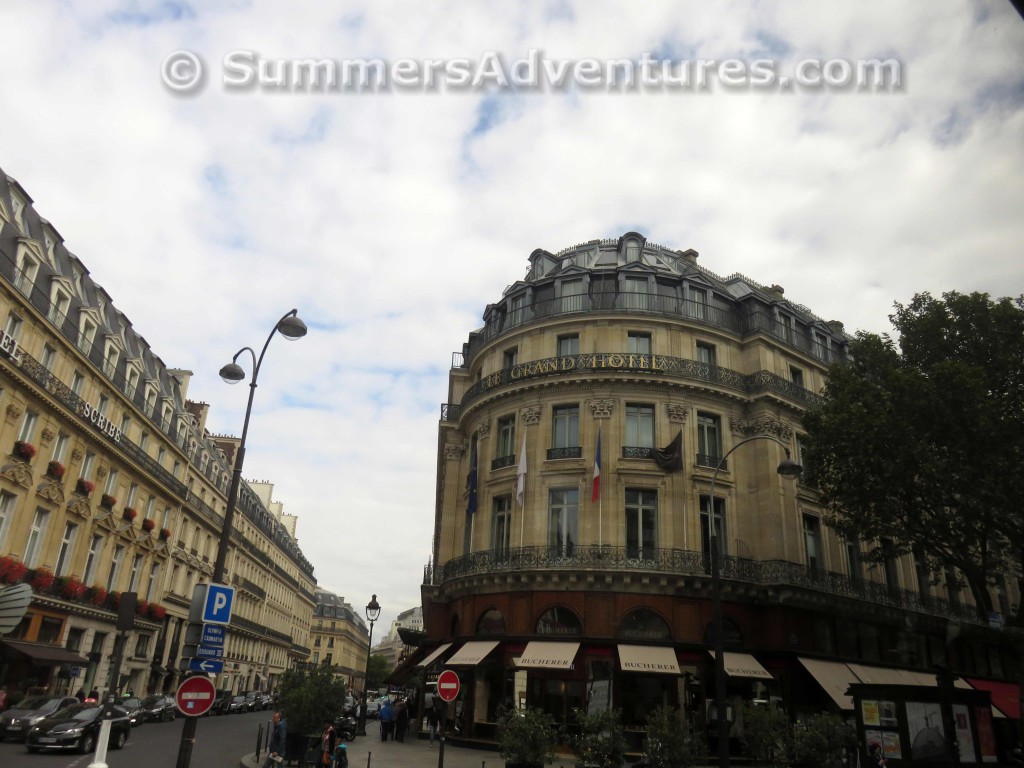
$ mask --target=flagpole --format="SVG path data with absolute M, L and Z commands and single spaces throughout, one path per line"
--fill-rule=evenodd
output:
M 520 504 L 521 526 L 520 548 L 524 547 L 525 509 L 525 490 L 527 470 L 526 463 L 526 427 L 523 428 L 523 439 L 519 462 L 517 469 L 517 492 L 518 500 Z

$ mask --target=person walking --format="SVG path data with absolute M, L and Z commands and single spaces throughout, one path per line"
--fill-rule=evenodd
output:
M 394 711 L 390 699 L 385 699 L 378 712 L 378 719 L 380 724 L 381 738 L 382 743 L 388 741 L 389 737 L 394 739 Z
M 333 760 L 336 744 L 336 733 L 331 719 L 325 719 L 323 722 L 324 727 L 320 739 L 321 755 L 320 766 L 331 766 Z
M 395 740 L 400 743 L 404 743 L 404 739 L 409 725 L 409 713 L 407 700 L 403 698 L 398 700 L 395 710 Z
M 271 768 L 282 763 L 285 757 L 286 751 L 287 726 L 285 720 L 280 711 L 274 711 L 272 718 L 273 725 L 271 739 L 268 748 L 268 754 L 263 764 L 262 768 Z
M 433 748 L 435 739 L 437 735 L 440 719 L 443 715 L 443 701 L 435 693 L 432 698 L 431 706 L 428 708 L 427 717 L 429 732 L 429 746 Z

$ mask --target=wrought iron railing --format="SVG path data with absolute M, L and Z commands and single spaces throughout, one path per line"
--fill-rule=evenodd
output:
M 424 570 L 424 586 L 438 586 L 467 576 L 522 571 L 571 570 L 588 570 L 622 572 L 649 572 L 710 578 L 710 563 L 704 553 L 671 548 L 645 548 L 590 545 L 576 545 L 569 549 L 563 547 L 537 546 L 475 552 L 455 558 L 439 566 L 428 564 Z M 924 596 L 915 591 L 891 587 L 886 584 L 786 561 L 772 560 L 766 561 L 724 556 L 720 563 L 722 579 L 764 586 L 797 588 L 971 622 L 978 621 L 976 611 L 972 606 Z
M 728 471 L 728 461 L 722 459 L 721 455 L 710 455 L 697 453 L 695 457 L 695 465 L 707 468 L 716 469 L 721 464 L 721 471 Z
M 501 456 L 491 460 L 491 469 L 496 470 L 512 466 L 516 464 L 516 458 L 514 454 L 508 454 L 510 455 Z
M 629 446 L 622 446 L 622 458 L 631 459 L 651 459 L 653 450 L 651 447 Z
M 569 447 L 551 448 L 547 449 L 546 456 L 547 460 L 568 459 L 578 459 L 582 457 L 582 447 L 577 446 L 573 447 Z

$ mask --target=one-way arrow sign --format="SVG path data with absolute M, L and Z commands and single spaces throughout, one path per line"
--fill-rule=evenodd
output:
M 189 670 L 211 674 L 222 674 L 224 661 L 221 659 L 216 660 L 210 659 L 191 658 L 189 662 Z

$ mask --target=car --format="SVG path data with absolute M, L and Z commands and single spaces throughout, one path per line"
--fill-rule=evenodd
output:
M 134 696 L 130 696 L 121 699 L 115 704 L 127 712 L 131 727 L 134 727 L 143 721 L 142 708 L 142 700 Z
M 103 719 L 108 719 L 112 722 L 107 746 L 120 750 L 129 738 L 131 726 L 127 711 L 120 706 L 111 705 L 109 718 L 105 718 L 106 706 L 93 703 L 76 703 L 66 706 L 52 715 L 41 720 L 31 727 L 27 735 L 26 745 L 29 752 L 52 749 L 75 749 L 84 754 L 93 752 Z
M 25 739 L 31 726 L 59 710 L 69 705 L 79 703 L 74 696 L 60 696 L 38 695 L 28 697 L 14 705 L 0 716 L 0 742 L 10 738 Z
M 235 695 L 230 700 L 225 711 L 226 714 L 230 714 L 243 713 L 247 711 L 247 706 L 246 697 L 243 695 Z
M 228 714 L 228 707 L 233 697 L 230 692 L 218 691 L 212 705 L 205 715 L 212 716 Z
M 173 721 L 177 715 L 177 706 L 174 698 L 164 694 L 155 694 L 145 697 L 141 702 L 141 719 L 146 722 L 153 721 L 159 722 L 166 721 Z
M 246 704 L 247 711 L 259 711 L 267 708 L 269 701 L 267 697 L 262 692 L 256 691 L 251 691 L 245 694 Z

